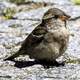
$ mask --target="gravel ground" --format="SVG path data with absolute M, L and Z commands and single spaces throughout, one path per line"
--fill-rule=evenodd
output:
M 16 6 L 18 5 L 7 2 L 0 2 L 0 80 L 80 80 L 80 6 L 75 5 L 73 4 L 68 0 L 55 0 L 57 1 L 49 0 L 38 0 L 40 3 L 41 5 L 41 2 L 52 3 L 53 5 L 48 4 L 49 7 L 46 8 L 45 9 L 43 4 L 40 9 L 40 5 L 35 7 L 31 4 L 29 8 L 29 4 L 26 9 L 26 5 Z M 68 48 L 64 55 L 60 58 L 58 59 L 59 61 L 66 60 L 66 62 L 67 62 L 65 66 L 56 67 L 54 66 L 53 68 L 45 69 L 42 65 L 38 64 L 36 64 L 27 56 L 21 56 L 16 59 L 19 60 L 15 62 L 9 61 L 3 61 L 3 59 L 4 59 L 12 54 L 18 50 L 19 50 L 20 46 L 22 42 L 35 27 L 41 23 L 41 19 L 43 15 L 43 13 L 50 7 L 57 7 L 61 9 L 67 13 L 71 16 L 71 20 L 67 22 L 67 26 L 70 31 L 71 34 L 69 43 Z M 3 16 L 3 11 L 8 8 L 12 8 L 16 9 L 16 12 L 13 17 L 18 19 L 12 20 L 14 19 L 5 19 Z M 34 0 L 32 1 L 37 2 L 37 0 Z M 19 10 L 23 10 L 21 11 L 19 13 Z M 27 10 L 32 9 L 29 11 Z M 35 9 L 32 8 L 34 7 Z

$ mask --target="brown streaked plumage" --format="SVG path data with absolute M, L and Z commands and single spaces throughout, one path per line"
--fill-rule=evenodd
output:
M 69 18 L 71 17 L 69 16 L 62 11 L 62 10 L 55 8 L 50 8 L 52 9 L 48 10 L 49 11 L 45 13 L 43 17 L 42 24 L 41 24 L 34 29 L 30 35 L 26 38 L 21 47 L 19 51 L 6 59 L 4 60 L 13 60 L 14 58 L 19 56 L 20 55 L 25 55 L 25 54 L 30 56 L 30 58 L 34 58 L 36 60 L 42 60 L 40 61 L 44 60 L 48 62 L 54 62 L 52 63 L 56 62 L 56 59 L 62 55 L 65 51 L 67 48 L 68 43 L 69 39 L 69 32 L 67 28 L 65 27 L 66 23 L 65 23 L 68 19 Z

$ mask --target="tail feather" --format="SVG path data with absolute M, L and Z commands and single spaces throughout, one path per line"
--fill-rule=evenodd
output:
M 23 51 L 20 52 L 19 50 L 18 52 L 5 59 L 4 60 L 4 61 L 9 60 L 14 60 L 14 58 L 15 58 L 22 54 L 21 52 Z

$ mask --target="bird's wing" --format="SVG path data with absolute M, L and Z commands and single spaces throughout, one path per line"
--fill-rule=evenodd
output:
M 20 51 L 23 50 L 24 50 L 32 46 L 36 46 L 43 40 L 45 33 L 46 35 L 47 30 L 45 25 L 41 24 L 35 28 L 30 35 L 26 38 L 21 46 Z

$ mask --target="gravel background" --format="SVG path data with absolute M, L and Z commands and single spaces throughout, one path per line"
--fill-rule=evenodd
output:
M 22 5 L 18 5 L 8 2 L 5 0 L 0 0 L 0 80 L 80 80 L 80 7 L 79 5 L 75 5 L 69 0 L 54 0 L 27 0 L 31 2 L 30 3 Z M 21 56 L 16 59 L 19 60 L 15 62 L 9 61 L 3 61 L 3 59 L 4 59 L 12 54 L 18 50 L 19 50 L 20 46 L 22 42 L 35 27 L 41 23 L 41 20 L 44 13 L 49 7 L 56 7 L 63 10 L 64 11 L 71 16 L 71 19 L 67 22 L 67 26 L 70 31 L 71 34 L 69 43 L 68 48 L 64 55 L 59 58 L 58 60 L 61 61 L 63 60 L 64 61 L 66 60 L 67 63 L 66 64 L 64 67 L 55 67 L 47 69 L 43 69 L 45 68 L 41 65 L 39 64 L 32 64 L 32 60 L 27 56 Z M 14 18 L 18 18 L 16 19 L 6 19 L 3 14 L 7 8 L 10 8 L 15 10 L 16 12 L 13 16 Z M 43 7 L 45 6 L 44 3 L 46 3 L 47 8 Z M 32 3 L 32 1 L 34 2 L 38 2 L 36 3 Z

